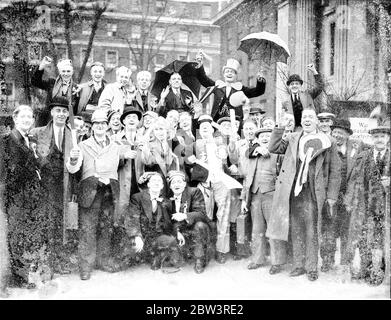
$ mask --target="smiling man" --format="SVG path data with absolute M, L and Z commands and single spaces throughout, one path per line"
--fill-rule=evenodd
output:
M 69 273 L 71 269 L 69 258 L 69 253 L 63 244 L 64 212 L 67 216 L 67 203 L 71 197 L 72 187 L 69 181 L 69 173 L 65 166 L 64 160 L 68 157 L 73 146 L 70 127 L 66 123 L 69 113 L 69 106 L 68 101 L 64 98 L 55 98 L 50 105 L 52 119 L 47 126 L 33 129 L 31 133 L 37 141 L 37 152 L 42 160 L 42 170 L 41 168 L 42 181 L 47 199 L 47 210 L 50 214 L 49 245 L 53 270 L 58 273 L 62 274 Z
M 80 84 L 78 87 L 77 102 L 76 107 L 75 114 L 79 114 L 86 110 L 92 112 L 97 109 L 99 99 L 104 89 L 106 82 L 104 79 L 105 73 L 105 68 L 102 62 L 94 62 L 90 68 L 90 74 L 91 78 L 88 82 Z
M 73 98 L 72 96 L 76 91 L 76 86 L 72 79 L 74 71 L 71 60 L 67 59 L 62 59 L 57 63 L 57 67 L 59 75 L 56 79 L 53 78 L 43 79 L 44 71 L 48 69 L 52 63 L 52 58 L 45 56 L 38 67 L 35 70 L 32 76 L 31 81 L 32 86 L 47 91 L 47 108 L 38 111 L 36 123 L 36 126 L 44 126 L 50 121 L 50 109 L 49 105 L 52 100 L 56 98 L 64 98 L 69 101 Z M 73 106 L 76 101 L 72 101 Z
M 326 201 L 329 206 L 333 206 L 338 198 L 339 187 L 341 179 L 340 174 L 340 164 L 335 143 L 329 136 L 317 130 L 318 120 L 314 109 L 303 109 L 301 123 L 303 130 L 299 132 L 295 132 L 282 139 L 285 131 L 286 119 L 282 118 L 278 127 L 273 130 L 268 149 L 272 153 L 285 154 L 280 173 L 277 179 L 271 212 L 266 234 L 269 239 L 288 241 L 288 234 L 290 230 L 293 247 L 293 270 L 289 275 L 293 277 L 307 273 L 308 278 L 311 282 L 318 278 L 318 237 L 317 222 L 320 218 L 323 206 Z

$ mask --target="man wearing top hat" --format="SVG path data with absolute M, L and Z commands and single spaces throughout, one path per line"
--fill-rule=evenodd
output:
M 374 128 L 369 131 L 372 137 L 373 145 L 372 147 L 360 153 L 357 157 L 346 193 L 345 200 L 345 204 L 347 211 L 351 214 L 347 247 L 347 262 L 350 263 L 352 279 L 362 279 L 372 285 L 378 285 L 382 283 L 384 276 L 384 267 L 383 263 L 384 255 L 385 209 L 385 186 L 390 184 L 390 129 L 389 124 Z M 360 256 L 360 270 L 357 274 L 352 267 L 355 250 L 359 246 Z
M 120 188 L 118 180 L 118 170 L 123 160 L 132 158 L 134 153 L 129 150 L 125 150 L 117 143 L 106 135 L 108 124 L 106 111 L 97 109 L 92 116 L 92 134 L 90 138 L 80 143 L 78 147 L 73 148 L 66 160 L 66 166 L 70 173 L 81 172 L 81 179 L 78 196 L 79 210 L 79 227 L 80 231 L 79 248 L 79 268 L 81 280 L 90 280 L 91 273 L 96 264 L 98 268 L 108 272 L 116 272 L 120 268 L 112 256 L 112 241 L 114 221 L 113 211 L 118 204 Z M 136 243 L 138 248 L 143 247 L 139 238 Z
M 330 136 L 318 131 L 317 126 L 318 122 L 315 109 L 303 109 L 301 125 L 304 130 L 289 134 L 283 139 L 285 128 L 285 119 L 281 119 L 278 127 L 273 130 L 268 149 L 272 153 L 285 154 L 280 173 L 277 179 L 271 214 L 267 228 L 266 238 L 287 241 L 290 231 L 293 248 L 293 269 L 289 276 L 298 276 L 306 273 L 310 282 L 318 279 L 318 234 L 321 221 L 320 216 L 325 202 L 331 206 L 337 202 L 340 182 L 340 161 L 338 157 L 335 143 Z
M 36 126 L 45 126 L 50 120 L 50 110 L 49 105 L 52 99 L 57 98 L 65 98 L 68 102 L 72 100 L 77 89 L 77 87 L 72 79 L 74 71 L 71 60 L 67 59 L 61 59 L 57 64 L 59 75 L 56 79 L 53 78 L 43 79 L 44 72 L 52 63 L 52 58 L 45 56 L 38 67 L 34 71 L 31 80 L 31 85 L 47 92 L 47 108 L 37 110 L 38 114 L 37 115 Z M 75 102 L 73 99 L 72 104 L 73 106 Z
M 245 97 L 250 98 L 257 97 L 265 93 L 266 85 L 266 81 L 264 77 L 261 73 L 258 73 L 257 78 L 257 83 L 255 87 L 247 87 L 237 80 L 240 67 L 240 63 L 235 59 L 228 59 L 226 65 L 222 67 L 222 72 L 224 80 L 219 80 L 215 81 L 209 78 L 206 74 L 203 65 L 203 55 L 201 51 L 196 58 L 198 63 L 197 70 L 197 78 L 204 87 L 208 88 L 200 100 L 206 99 L 212 94 L 214 94 L 213 104 L 211 111 L 211 115 L 214 121 L 217 121 L 220 117 L 229 116 L 229 109 L 235 107 L 236 114 L 242 118 L 243 118 L 243 112 L 242 105 L 238 106 L 234 103 L 232 98 L 240 91 L 244 94 Z
M 178 73 L 173 73 L 170 77 L 169 82 L 169 86 L 164 89 L 163 90 L 160 95 L 160 100 L 158 106 L 158 112 L 159 116 L 166 117 L 167 113 L 171 110 L 177 110 L 178 112 L 185 111 L 189 112 L 194 115 L 193 104 L 195 98 L 194 94 L 190 91 L 183 88 L 182 76 Z
M 262 108 L 257 106 L 253 106 L 252 108 L 251 106 L 249 113 L 249 117 L 256 123 L 258 128 L 261 128 L 261 122 L 263 117 L 265 113 L 265 112 Z
M 276 180 L 277 178 L 277 164 L 278 154 L 271 154 L 268 150 L 272 129 L 260 128 L 255 132 L 256 142 L 251 144 L 247 150 L 248 158 L 248 169 L 243 186 L 241 197 L 242 201 L 242 212 L 245 213 L 250 210 L 252 222 L 252 235 L 251 239 L 252 255 L 247 269 L 251 270 L 265 266 L 267 253 L 266 252 L 266 231 L 271 213 Z M 269 272 L 273 274 L 280 272 L 281 265 L 285 264 L 285 247 L 283 241 L 271 239 L 269 241 L 271 249 L 271 260 L 272 266 Z
M 286 83 L 289 95 L 287 94 L 282 103 L 282 107 L 285 111 L 294 115 L 295 119 L 296 126 L 301 126 L 301 117 L 303 109 L 311 108 L 315 109 L 314 102 L 313 100 L 322 92 L 324 86 L 322 78 L 315 68 L 314 64 L 309 64 L 307 68 L 314 76 L 315 80 L 315 84 L 314 88 L 305 90 L 302 89 L 303 81 L 298 74 L 294 74 L 290 75 Z
M 204 195 L 207 215 L 212 221 L 213 217 L 213 209 L 216 202 L 218 208 L 216 216 L 217 218 L 217 224 L 216 261 L 222 264 L 226 262 L 227 254 L 230 250 L 230 225 L 229 221 L 231 192 L 221 179 L 226 171 L 228 173 L 227 166 L 223 163 L 227 155 L 226 146 L 218 144 L 213 135 L 214 130 L 212 124 L 213 120 L 211 116 L 207 115 L 201 115 L 198 120 L 200 125 L 199 128 L 200 139 L 198 139 L 192 144 L 186 148 L 185 162 L 191 173 L 191 181 L 198 182 L 198 186 Z
M 334 122 L 336 117 L 335 116 L 333 113 L 325 112 L 318 114 L 319 126 L 319 130 L 326 134 L 331 135 L 332 130 L 331 128 Z
M 106 82 L 104 79 L 105 73 L 105 68 L 103 63 L 99 62 L 94 62 L 90 68 L 90 73 L 91 79 L 87 82 L 80 84 L 77 89 L 77 93 L 75 107 L 75 114 L 78 115 L 83 111 L 87 110 L 92 112 L 98 108 L 99 99 L 104 89 Z
M 349 119 L 336 119 L 331 127 L 332 132 L 331 136 L 336 140 L 337 152 L 341 162 L 341 170 L 340 168 L 341 182 L 337 204 L 328 212 L 334 212 L 333 217 L 326 214 L 323 215 L 320 253 L 322 260 L 321 272 L 328 272 L 333 266 L 335 261 L 336 243 L 337 238 L 340 238 L 341 265 L 347 265 L 347 255 L 346 248 L 347 244 L 350 220 L 350 213 L 345 210 L 344 199 L 348 185 L 352 183 L 351 179 L 353 169 L 357 159 L 358 154 L 362 152 L 364 145 L 360 142 L 358 143 L 349 137 L 352 135 L 351 125 Z
M 63 245 L 64 211 L 67 216 L 67 204 L 71 197 L 73 186 L 70 182 L 70 178 L 69 173 L 65 165 L 65 159 L 69 158 L 70 150 L 74 147 L 70 128 L 66 121 L 69 115 L 69 104 L 67 98 L 58 97 L 53 99 L 49 106 L 52 119 L 46 126 L 32 129 L 31 133 L 37 141 L 37 153 L 42 159 L 42 165 L 41 174 L 47 202 L 47 209 L 50 215 L 50 230 L 49 243 L 53 267 L 54 271 L 61 274 L 70 272 L 69 258 Z
M 194 269 L 196 273 L 202 273 L 208 261 L 207 252 L 210 243 L 211 235 L 211 230 L 209 225 L 210 221 L 206 214 L 205 204 L 203 195 L 200 189 L 188 187 L 186 183 L 186 175 L 181 171 L 177 171 L 173 170 L 168 173 L 168 177 L 171 193 L 170 203 L 171 205 L 170 209 L 172 220 L 174 224 L 174 230 L 178 231 L 183 235 L 182 250 L 194 259 Z

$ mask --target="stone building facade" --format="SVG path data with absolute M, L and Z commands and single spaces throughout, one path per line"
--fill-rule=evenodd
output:
M 222 56 L 238 56 L 243 64 L 242 80 L 246 83 L 251 82 L 254 76 L 254 69 L 243 52 L 236 51 L 240 44 L 240 39 L 249 33 L 265 31 L 276 33 L 288 44 L 291 54 L 287 64 L 279 63 L 268 72 L 267 94 L 260 98 L 266 99 L 266 108 L 269 114 L 278 117 L 281 106 L 281 94 L 286 90 L 285 81 L 288 74 L 297 73 L 303 77 L 305 87 L 311 87 L 314 79 L 305 67 L 310 63 L 314 63 L 326 82 L 325 92 L 315 101 L 320 108 L 349 116 L 353 114 L 367 115 L 377 105 L 382 105 L 386 111 L 390 112 L 389 102 L 390 86 L 386 71 L 390 69 L 389 38 L 384 33 L 384 26 L 390 23 L 391 5 L 388 1 L 377 0 L 373 1 L 361 0 L 264 0 L 256 1 L 248 0 L 240 1 L 228 1 L 225 8 L 215 18 L 215 23 L 221 26 L 221 44 Z M 233 40 L 226 36 L 232 32 L 237 35 Z

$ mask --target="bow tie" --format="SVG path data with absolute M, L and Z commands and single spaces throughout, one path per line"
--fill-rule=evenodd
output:
M 242 90 L 243 86 L 244 85 L 240 82 L 229 83 L 229 84 L 221 80 L 217 80 L 215 83 L 215 85 L 219 88 L 230 87 L 236 90 Z

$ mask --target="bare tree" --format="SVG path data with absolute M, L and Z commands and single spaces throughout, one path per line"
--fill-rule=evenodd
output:
M 158 12 L 155 11 L 155 1 L 151 0 L 140 1 L 140 11 L 139 13 L 132 22 L 132 28 L 138 28 L 140 33 L 137 37 L 131 34 L 120 34 L 119 37 L 127 42 L 132 58 L 134 64 L 141 70 L 153 70 L 155 58 L 160 51 L 163 45 L 171 41 L 174 49 L 176 45 L 176 41 L 174 36 L 177 32 L 176 26 L 179 24 L 182 18 L 182 14 L 177 14 L 171 11 L 167 4 L 169 0 L 164 0 L 160 2 L 161 5 Z M 172 18 L 172 22 L 168 23 L 162 23 L 163 17 L 168 17 L 168 16 Z

